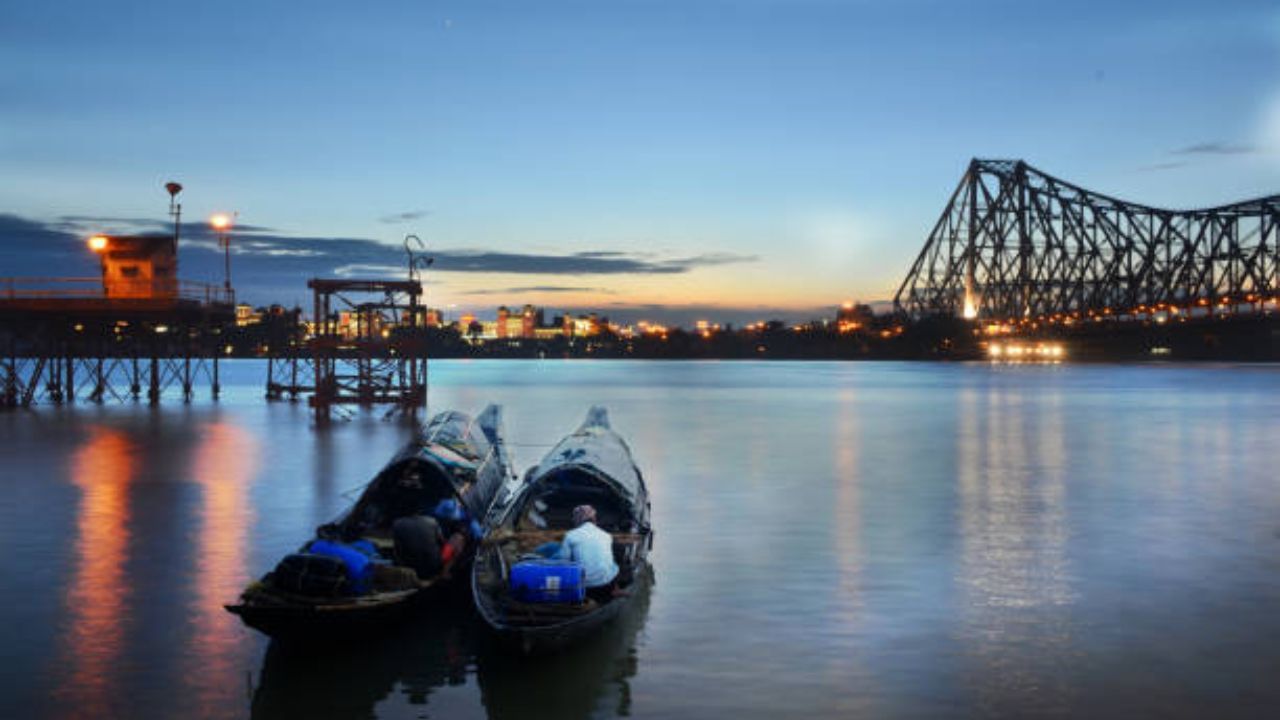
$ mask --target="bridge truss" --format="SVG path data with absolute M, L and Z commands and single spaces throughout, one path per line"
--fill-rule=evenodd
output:
M 1003 322 L 1070 322 L 1080 319 L 1208 316 L 1275 309 L 1280 300 L 1280 246 L 1277 241 L 1277 225 L 1280 221 L 1280 194 L 1203 210 L 1177 211 L 1144 206 L 1095 193 L 1044 173 L 1021 161 L 973 159 L 895 297 L 895 310 L 913 319 L 934 316 L 954 316 Z

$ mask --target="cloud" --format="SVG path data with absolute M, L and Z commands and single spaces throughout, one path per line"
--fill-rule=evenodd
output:
M 54 224 L 62 229 L 83 234 L 101 233 L 171 233 L 173 226 L 172 220 L 153 218 L 137 218 L 106 216 L 74 215 L 62 215 Z M 205 221 L 188 221 L 181 224 L 181 233 L 185 237 L 210 233 L 209 227 Z M 231 230 L 236 233 L 271 233 L 276 231 L 270 227 L 237 222 Z
M 1258 151 L 1255 146 L 1247 144 L 1236 144 L 1214 141 L 1195 144 L 1170 151 L 1170 155 L 1216 155 L 1220 156 L 1253 154 Z
M 533 286 L 513 287 L 464 291 L 458 294 L 472 296 L 481 296 L 511 294 L 540 293 L 560 293 L 583 292 L 612 295 L 617 293 L 613 290 L 597 287 L 539 285 Z
M 0 213 L 0 267 L 5 268 L 1 274 L 17 276 L 86 275 L 97 271 L 99 261 L 86 249 L 84 237 L 70 233 L 56 226 L 10 214 Z
M 380 223 L 389 224 L 399 224 L 419 219 L 430 215 L 430 211 L 424 210 L 412 210 L 383 216 L 378 219 Z
M 1167 162 L 1157 163 L 1141 166 L 1137 170 L 1145 172 L 1151 172 L 1169 170 L 1183 167 L 1187 165 L 1187 162 L 1177 161 Z
M 781 320 L 788 323 L 833 317 L 836 311 L 835 306 L 790 307 L 759 305 L 664 304 L 660 303 L 637 304 L 622 302 L 613 302 L 594 308 L 567 308 L 571 315 L 589 311 L 597 311 L 616 322 L 634 323 L 642 320 L 689 327 L 699 320 L 708 320 L 740 326 L 763 320 Z
M 408 271 L 403 247 L 360 238 L 286 236 L 252 226 L 239 226 L 231 233 L 231 278 L 239 294 L 251 302 L 300 302 L 307 296 L 306 281 L 313 277 L 405 277 Z M 667 257 L 613 250 L 592 250 L 569 253 L 520 253 L 486 250 L 442 249 L 432 252 L 435 262 L 427 277 L 445 273 L 487 273 L 549 276 L 666 275 L 687 273 L 697 269 L 758 261 L 758 257 L 718 252 L 681 257 Z M 47 222 L 0 213 L 0 262 L 5 275 L 34 276 L 63 275 L 94 276 L 98 271 L 96 258 L 84 248 L 85 226 L 110 233 L 129 224 L 128 232 L 166 230 L 169 226 L 161 221 L 70 216 Z M 221 283 L 223 253 L 212 230 L 202 223 L 183 223 L 179 273 L 186 280 Z M 550 283 L 530 286 L 528 292 L 572 292 L 534 288 L 569 287 Z
M 386 265 L 354 263 L 333 268 L 333 274 L 342 277 L 365 276 L 394 276 L 406 272 L 407 264 L 398 266 Z
M 571 275 L 614 274 L 682 274 L 698 268 L 755 262 L 759 257 L 724 253 L 710 253 L 681 258 L 655 259 L 633 254 L 606 252 L 580 252 L 562 255 L 550 254 L 516 253 L 493 251 L 439 250 L 432 254 L 435 259 L 434 271 L 444 272 L 472 272 Z

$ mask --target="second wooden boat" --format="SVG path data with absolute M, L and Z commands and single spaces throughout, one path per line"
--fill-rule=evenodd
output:
M 511 494 L 496 501 L 486 521 L 487 534 L 477 554 L 472 570 L 472 591 L 479 614 L 491 629 L 526 652 L 553 649 L 577 640 L 615 618 L 627 606 L 649 574 L 644 572 L 652 543 L 649 496 L 645 482 L 625 441 L 611 428 L 605 408 L 593 407 L 580 427 L 554 447 Z M 612 536 L 614 559 L 619 568 L 614 595 L 602 600 L 588 598 L 580 602 L 530 601 L 512 590 L 512 569 L 516 564 L 536 556 L 535 551 L 546 543 L 559 541 L 572 526 L 572 508 L 587 503 L 597 511 L 596 524 Z

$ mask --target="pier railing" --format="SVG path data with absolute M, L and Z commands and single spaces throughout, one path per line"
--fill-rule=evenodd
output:
M 151 280 L 125 281 L 114 280 L 105 286 L 101 277 L 0 277 L 0 300 L 107 300 L 184 301 L 205 304 L 235 305 L 234 291 L 219 285 L 185 280 L 156 282 Z

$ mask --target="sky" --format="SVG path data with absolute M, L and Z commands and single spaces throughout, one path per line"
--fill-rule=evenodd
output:
M 1273 2 L 1018 2 L 762 0 L 267 3 L 10 2 L 0 28 L 0 276 L 94 273 L 83 239 L 93 233 L 164 229 L 169 179 L 184 184 L 183 277 L 221 283 L 222 259 L 203 222 L 214 211 L 238 212 L 231 274 L 241 299 L 307 305 L 307 277 L 404 276 L 404 235 L 420 236 L 437 260 L 427 275 L 429 303 L 459 313 L 527 303 L 570 311 L 599 310 L 623 320 L 807 319 L 848 300 L 890 301 L 971 157 L 1022 158 L 1043 171 L 1101 192 L 1159 207 L 1204 207 L 1280 191 L 1280 7 Z

